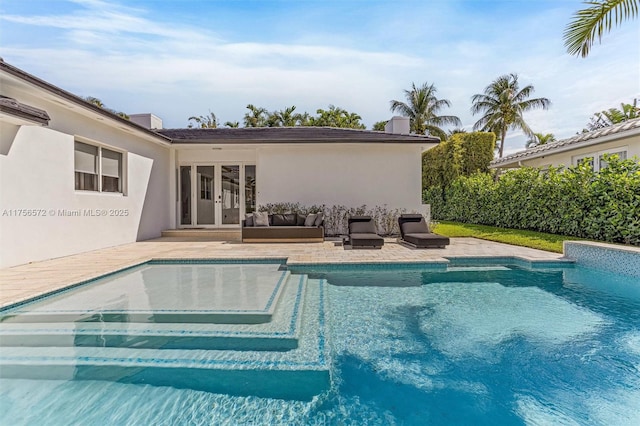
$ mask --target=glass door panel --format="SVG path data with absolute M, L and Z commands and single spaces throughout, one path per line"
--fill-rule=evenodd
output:
M 256 211 L 256 165 L 245 165 L 245 213 L 251 213 Z
M 220 197 L 221 215 L 222 219 L 221 224 L 224 225 L 239 224 L 240 222 L 239 216 L 240 212 L 240 165 L 228 165 L 226 166 L 221 166 L 221 193 Z
M 196 181 L 196 192 L 197 206 L 196 210 L 197 214 L 197 225 L 211 225 L 215 224 L 215 212 L 214 189 L 214 181 L 215 177 L 214 172 L 214 166 L 197 166 Z
M 191 166 L 180 166 L 180 225 L 192 225 L 191 210 Z

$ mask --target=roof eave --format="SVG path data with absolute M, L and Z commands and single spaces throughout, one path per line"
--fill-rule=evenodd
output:
M 362 144 L 366 143 L 383 144 L 401 144 L 405 145 L 434 144 L 440 143 L 435 141 L 414 141 L 392 140 L 364 140 L 342 139 L 323 140 L 315 139 L 308 139 L 303 141 L 297 140 L 273 140 L 269 139 L 261 140 L 221 140 L 201 139 L 172 139 L 173 146 L 193 144 L 191 145 L 257 145 L 274 144 L 279 145 L 288 144 L 295 145 L 318 144 Z
M 44 117 L 37 115 L 30 114 L 22 111 L 16 110 L 9 108 L 5 108 L 2 106 L 0 106 L 0 116 L 3 116 L 9 118 L 9 121 L 14 122 L 21 125 L 36 125 L 47 126 L 50 120 L 48 116 Z
M 37 87 L 86 109 L 115 121 L 119 124 L 127 126 L 133 130 L 144 133 L 147 136 L 151 136 L 158 142 L 165 144 L 170 144 L 170 138 L 125 119 L 98 106 L 88 102 L 81 98 L 28 73 L 1 60 L 0 61 L 0 70 L 29 84 Z

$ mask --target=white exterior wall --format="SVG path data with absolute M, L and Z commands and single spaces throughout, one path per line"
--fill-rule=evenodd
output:
M 633 158 L 634 156 L 640 159 L 640 136 L 630 136 L 632 137 L 621 138 L 611 141 L 592 145 L 581 148 L 572 149 L 564 152 L 554 153 L 540 157 L 526 159 L 522 160 L 522 166 L 529 167 L 537 167 L 546 168 L 550 166 L 556 167 L 561 166 L 569 167 L 578 164 L 574 160 L 578 157 L 592 155 L 595 157 L 605 152 L 616 152 L 622 150 L 627 150 L 627 158 Z M 517 161 L 508 165 L 503 165 L 499 167 L 518 167 Z
M 410 211 L 422 211 L 421 198 L 421 146 L 412 144 L 359 144 L 321 144 L 276 146 L 259 148 L 257 154 L 257 201 L 259 205 L 281 202 L 298 202 L 304 205 L 343 205 L 347 207 L 358 207 L 364 205 L 370 208 L 378 206 L 391 209 L 404 208 Z
M 256 148 L 250 148 L 239 149 L 227 148 L 222 149 L 213 147 L 207 148 L 186 148 L 179 145 L 176 157 L 178 164 L 186 165 L 189 164 L 210 164 L 217 163 L 240 164 L 255 164 L 256 158 Z
M 522 161 L 523 165 L 529 167 L 545 167 L 552 166 L 556 167 L 561 165 L 569 167 L 578 164 L 573 160 L 577 157 L 590 154 L 600 154 L 603 152 L 615 152 L 624 149 L 627 151 L 627 159 L 636 156 L 640 159 L 640 135 L 634 137 L 622 138 L 617 140 L 554 154 Z
M 77 112 L 47 100 L 42 96 L 3 85 L 3 95 L 13 97 L 26 104 L 46 110 L 52 118 L 48 127 L 22 126 L 18 128 L 15 137 L 3 138 L 0 160 L 0 267 L 4 267 L 74 254 L 160 236 L 161 231 L 171 227 L 171 195 L 169 175 L 170 165 L 170 147 L 161 145 L 118 125 L 99 121 L 84 112 Z M 100 144 L 124 152 L 123 161 L 125 195 L 74 190 L 74 141 L 76 136 L 86 143 Z M 106 210 L 106 216 L 90 216 L 84 212 Z M 63 212 L 79 212 L 79 216 L 65 216 Z

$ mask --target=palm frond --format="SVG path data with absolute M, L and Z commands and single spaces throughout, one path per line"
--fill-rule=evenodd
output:
M 614 24 L 617 26 L 626 20 L 637 17 L 640 0 L 600 0 L 598 1 L 586 1 L 584 5 L 590 5 L 587 8 L 577 11 L 574 16 L 572 21 L 568 24 L 564 32 L 564 44 L 569 54 L 587 57 L 596 39 L 600 42 L 603 34 L 609 32 Z

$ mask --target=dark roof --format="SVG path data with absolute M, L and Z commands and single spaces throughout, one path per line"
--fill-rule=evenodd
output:
M 640 128 L 640 118 L 628 120 L 624 122 L 586 133 L 582 133 L 570 138 L 538 146 L 497 159 L 493 160 L 490 164 L 491 167 L 497 167 L 526 159 L 535 158 L 569 150 L 578 147 L 591 145 L 610 140 L 615 137 L 620 138 L 631 136 L 634 130 L 636 134 Z M 597 139 L 603 139 L 602 141 Z
M 16 77 L 26 82 L 36 86 L 49 92 L 101 115 L 109 118 L 123 125 L 152 136 L 165 142 L 169 142 L 166 137 L 122 117 L 105 109 L 86 101 L 80 97 L 51 84 L 5 62 L 0 57 L 0 70 Z
M 294 127 L 260 127 L 254 128 L 176 129 L 159 129 L 157 132 L 171 139 L 173 144 L 246 144 L 269 143 L 343 143 L 347 142 L 356 143 L 386 143 L 390 142 L 403 143 L 440 143 L 439 139 L 422 135 L 408 134 L 394 134 L 377 131 L 341 128 L 302 126 Z
M 12 98 L 0 95 L 0 112 L 43 125 L 47 125 L 50 119 L 48 113 L 44 110 L 33 107 L 19 102 Z

